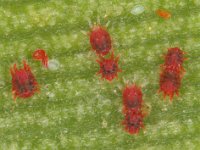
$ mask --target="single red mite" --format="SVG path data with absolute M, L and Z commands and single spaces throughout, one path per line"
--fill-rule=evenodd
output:
M 179 93 L 179 89 L 181 85 L 181 77 L 178 73 L 171 71 L 163 71 L 160 75 L 160 87 L 159 91 L 161 92 L 162 91 L 165 98 L 166 95 L 170 96 L 171 101 L 173 97 L 176 92 L 177 97 Z
M 140 111 L 132 110 L 130 110 L 125 113 L 125 118 L 122 123 L 125 127 L 125 130 L 130 134 L 138 134 L 141 128 L 144 128 L 143 119 L 144 116 L 143 115 Z
M 132 86 L 126 86 L 126 87 L 123 91 L 123 103 L 125 107 L 125 108 L 132 109 L 141 109 L 143 101 L 142 98 L 142 93 L 140 88 L 135 85 L 130 85 Z
M 41 49 L 37 49 L 39 50 L 35 50 L 32 56 L 34 60 L 38 60 L 42 62 L 43 66 L 46 68 L 48 68 L 48 57 L 45 51 Z
M 110 34 L 106 31 L 106 29 L 100 26 L 95 26 L 91 29 L 93 30 L 89 33 L 90 39 L 90 43 L 92 47 L 92 48 L 98 55 L 102 55 L 103 56 L 109 53 L 112 47 Z
M 163 92 L 164 98 L 169 95 L 171 102 L 175 93 L 178 97 L 180 87 L 181 85 L 181 81 L 183 77 L 184 70 L 183 65 L 184 60 L 187 60 L 184 57 L 185 52 L 183 52 L 180 48 L 176 47 L 172 48 L 169 48 L 167 53 L 165 56 L 165 61 L 163 65 L 161 65 L 160 81 L 159 82 L 160 85 L 159 92 Z
M 122 123 L 124 126 L 126 131 L 130 134 L 138 134 L 141 128 L 144 128 L 143 119 L 145 116 L 142 110 L 143 101 L 142 98 L 142 93 L 141 88 L 134 84 L 129 86 L 128 87 L 127 85 L 123 91 L 123 107 L 124 119 Z
M 175 48 L 168 48 L 168 52 L 165 56 L 165 61 L 163 66 L 164 68 L 165 69 L 179 73 L 184 71 L 182 64 L 183 64 L 184 60 L 186 60 L 186 58 L 184 58 L 184 56 L 185 52 L 184 52 L 177 47 L 173 47 Z
M 10 70 L 12 77 L 12 92 L 15 100 L 17 97 L 22 98 L 28 98 L 34 95 L 35 92 L 39 91 L 39 87 L 37 82 L 32 72 L 31 73 L 31 69 L 26 62 L 27 61 L 23 61 L 24 68 L 18 69 L 17 68 L 16 64 L 14 64 L 13 68 L 10 69 Z
M 100 65 L 100 69 L 98 73 L 96 74 L 100 74 L 102 75 L 102 79 L 105 79 L 111 81 L 116 77 L 118 77 L 118 72 L 120 72 L 123 70 L 119 69 L 118 65 L 119 57 L 119 56 L 115 58 L 114 59 L 114 54 L 112 53 L 110 58 L 106 59 L 107 58 L 100 57 L 100 60 L 96 60 L 99 64 Z

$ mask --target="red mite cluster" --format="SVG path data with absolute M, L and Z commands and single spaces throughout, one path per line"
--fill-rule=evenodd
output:
M 112 43 L 110 35 L 105 28 L 99 26 L 95 26 L 90 33 L 90 42 L 92 49 L 96 53 L 99 58 L 100 59 L 96 60 L 98 64 L 99 62 L 100 68 L 98 74 L 101 74 L 102 78 L 107 80 L 111 81 L 118 76 L 118 72 L 121 72 L 121 69 L 119 69 L 118 64 L 119 57 L 115 57 L 112 48 Z M 178 96 L 178 94 L 182 79 L 183 75 L 184 69 L 182 65 L 185 59 L 183 56 L 185 53 L 176 47 L 174 48 L 169 48 L 167 53 L 165 57 L 165 62 L 162 66 L 162 70 L 160 76 L 160 87 L 159 92 L 163 92 L 164 96 L 170 96 L 171 101 L 175 92 Z M 131 134 L 138 134 L 141 128 L 144 128 L 143 119 L 146 115 L 142 108 L 143 105 L 142 92 L 140 88 L 134 84 L 130 86 L 126 86 L 123 92 L 123 109 L 124 119 L 122 123 L 124 126 L 126 131 Z M 168 18 L 170 17 L 170 14 L 163 11 L 161 13 L 159 10 L 159 14 L 161 17 Z M 108 54 L 110 51 L 111 53 L 110 59 L 103 57 Z
M 143 121 L 144 115 L 142 111 L 143 100 L 142 97 L 142 93 L 141 89 L 134 84 L 130 86 L 126 86 L 124 90 L 123 91 L 123 112 L 125 117 L 123 122 L 122 123 L 125 127 L 125 129 L 128 133 L 132 134 L 136 134 L 141 130 L 139 129 L 144 128 Z
M 93 51 L 97 52 L 96 53 L 100 58 L 100 59 L 96 61 L 99 63 L 100 67 L 98 74 L 101 74 L 102 79 L 107 79 L 105 80 L 111 81 L 116 77 L 118 77 L 118 72 L 121 72 L 121 69 L 119 69 L 118 64 L 119 56 L 115 58 L 112 50 L 110 58 L 104 58 L 103 56 L 107 55 L 111 50 L 112 48 L 112 44 L 110 35 L 106 30 L 106 29 L 100 26 L 94 26 L 90 34 L 90 43 Z
M 181 82 L 183 75 L 184 72 L 183 63 L 185 59 L 184 56 L 185 52 L 184 52 L 177 47 L 173 48 L 169 48 L 168 51 L 168 52 L 165 56 L 165 61 L 163 65 L 161 65 L 162 68 L 160 76 L 160 87 L 159 91 L 162 92 L 163 92 L 164 97 L 167 96 L 169 96 L 172 101 L 172 99 L 175 93 L 176 93 L 177 96 L 179 93 L 179 89 L 181 85 Z
M 112 48 L 112 41 L 110 35 L 104 27 L 98 26 L 94 26 L 89 34 L 90 38 L 90 42 L 92 49 L 97 55 L 100 58 L 96 60 L 100 67 L 98 74 L 101 74 L 102 79 L 105 79 L 111 82 L 113 79 L 118 77 L 118 72 L 122 72 L 118 65 L 119 56 L 115 57 Z M 184 56 L 185 52 L 183 52 L 178 46 L 173 48 L 169 48 L 167 53 L 165 56 L 165 60 L 163 65 L 161 65 L 160 82 L 159 81 L 160 86 L 159 91 L 163 93 L 164 97 L 168 95 L 172 101 L 174 94 L 179 94 L 179 91 L 184 72 L 183 63 L 186 59 Z M 122 123 L 126 131 L 130 134 L 138 134 L 144 126 L 143 120 L 147 113 L 142 109 L 145 105 L 143 101 L 141 88 L 134 84 L 125 87 L 123 91 L 123 109 L 124 119 Z M 30 66 L 23 60 L 23 68 L 18 69 L 16 64 L 10 68 L 12 79 L 12 92 L 15 100 L 18 96 L 20 98 L 28 98 L 32 96 L 39 91 L 39 86 L 34 75 L 31 70 Z M 48 56 L 44 50 L 40 49 L 34 51 L 32 57 L 34 60 L 41 61 L 43 67 L 48 68 Z M 171 14 L 165 11 L 157 10 L 158 15 L 166 19 L 170 18 Z M 110 54 L 110 58 L 105 58 L 106 54 Z

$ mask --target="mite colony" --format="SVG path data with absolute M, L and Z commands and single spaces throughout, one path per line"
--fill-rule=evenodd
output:
M 118 77 L 118 73 L 122 71 L 119 67 L 118 63 L 119 61 L 119 56 L 115 57 L 114 54 L 111 37 L 109 33 L 106 28 L 99 25 L 92 28 L 89 34 L 90 45 L 92 49 L 96 54 L 98 58 L 96 61 L 99 65 L 100 69 L 97 74 L 101 75 L 101 78 L 110 82 L 114 79 Z M 183 52 L 178 46 L 173 48 L 169 48 L 167 53 L 164 57 L 164 64 L 161 65 L 161 70 L 159 84 L 159 92 L 163 92 L 164 98 L 169 95 L 171 102 L 175 93 L 178 96 L 184 72 L 183 63 L 185 59 L 184 56 L 185 52 Z M 140 130 L 145 127 L 143 122 L 144 118 L 147 114 L 142 108 L 145 104 L 143 100 L 143 96 L 141 88 L 135 84 L 130 85 L 126 85 L 122 92 L 123 102 L 123 110 L 124 120 L 121 122 L 125 130 L 130 134 L 138 134 Z M 16 63 L 10 70 L 12 78 L 12 91 L 14 99 L 19 98 L 28 98 L 32 96 L 37 92 L 39 92 L 39 86 L 37 82 L 35 77 L 26 61 L 23 61 L 23 68 L 18 69 Z M 33 51 L 32 57 L 33 59 L 41 62 L 44 68 L 48 68 L 48 56 L 45 50 L 40 49 Z M 169 19 L 172 15 L 170 13 L 164 10 L 156 10 L 156 14 L 165 19 Z M 105 57 L 108 55 L 110 57 Z
M 111 57 L 108 59 L 102 57 L 110 52 L 112 47 L 111 38 L 109 34 L 106 29 L 100 26 L 95 26 L 92 30 L 90 34 L 90 42 L 92 49 L 101 59 L 96 61 L 100 64 L 100 71 L 97 73 L 102 75 L 102 78 L 111 81 L 116 77 L 118 72 L 121 72 L 121 69 L 119 69 L 118 64 L 119 57 L 114 58 L 114 54 L 112 50 Z M 175 92 L 178 96 L 178 93 L 181 84 L 181 80 L 183 76 L 183 72 L 184 70 L 182 65 L 184 60 L 183 55 L 185 53 L 176 47 L 174 48 L 169 48 L 167 53 L 165 57 L 165 62 L 162 66 L 162 71 L 160 75 L 160 86 L 159 91 L 163 92 L 164 96 L 170 96 L 171 101 Z M 123 108 L 124 120 L 122 123 L 124 126 L 126 131 L 131 134 L 137 134 L 141 128 L 144 128 L 143 119 L 146 113 L 142 111 L 142 107 L 143 103 L 142 94 L 141 88 L 137 87 L 135 84 L 130 86 L 126 86 L 123 92 Z M 158 10 L 157 13 L 166 20 L 171 15 L 164 11 Z

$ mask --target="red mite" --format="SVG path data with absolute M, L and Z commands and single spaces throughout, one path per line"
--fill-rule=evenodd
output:
M 100 26 L 94 26 L 92 30 L 89 35 L 90 35 L 90 43 L 92 47 L 92 48 L 98 55 L 102 55 L 103 56 L 107 54 L 108 54 L 112 47 L 111 43 L 111 39 L 110 35 L 106 30 L 106 29 Z
M 187 60 L 184 57 L 185 52 L 184 52 L 177 47 L 173 47 L 175 48 L 170 48 L 169 47 L 168 52 L 165 56 L 165 61 L 163 65 L 161 65 L 162 72 L 161 72 L 160 76 L 160 80 L 159 84 L 160 84 L 159 92 L 163 92 L 164 97 L 167 96 L 169 96 L 171 101 L 175 93 L 178 97 L 180 86 L 181 86 L 181 82 L 183 75 L 184 71 L 183 64 L 184 60 Z
M 164 68 L 168 70 L 177 72 L 178 73 L 184 71 L 182 64 L 183 64 L 184 60 L 186 60 L 186 58 L 184 58 L 184 56 L 185 52 L 184 52 L 177 47 L 173 48 L 169 48 L 168 51 L 168 52 L 165 57 L 165 62 L 163 66 Z
M 158 15 L 163 18 L 165 19 L 169 19 L 171 16 L 171 15 L 168 11 L 159 9 L 156 11 L 157 15 Z
M 118 64 L 119 56 L 115 58 L 114 59 L 114 54 L 112 53 L 110 58 L 106 59 L 106 58 L 101 57 L 100 56 L 101 60 L 96 60 L 99 64 L 100 65 L 100 69 L 98 73 L 96 74 L 100 74 L 102 75 L 102 79 L 105 79 L 111 81 L 116 77 L 118 77 L 118 72 L 121 72 L 121 69 L 119 69 Z
M 125 130 L 130 134 L 138 134 L 141 128 L 144 128 L 143 120 L 143 116 L 141 112 L 139 111 L 133 110 L 128 111 L 126 112 L 124 121 L 121 123 L 125 126 Z
M 16 97 L 23 98 L 28 98 L 34 95 L 35 92 L 39 91 L 39 87 L 37 82 L 32 72 L 31 73 L 31 68 L 27 65 L 26 61 L 23 61 L 24 68 L 18 69 L 17 68 L 16 64 L 14 64 L 13 68 L 10 69 L 10 70 L 12 77 L 12 92 L 14 96 L 14 99 L 18 98 Z
M 178 73 L 171 71 L 163 71 L 160 76 L 160 91 L 163 91 L 164 97 L 167 95 L 170 96 L 171 101 L 175 93 L 178 95 L 180 86 L 181 84 L 181 77 Z
M 123 103 L 125 107 L 125 108 L 132 109 L 141 109 L 142 104 L 143 102 L 142 97 L 142 93 L 140 88 L 135 85 L 131 85 L 133 86 L 128 86 L 124 89 L 123 94 Z
M 125 130 L 130 134 L 136 134 L 141 130 L 139 129 L 144 128 L 143 119 L 145 116 L 142 110 L 142 106 L 143 102 L 142 97 L 142 92 L 140 88 L 134 84 L 130 86 L 126 86 L 124 90 L 123 91 L 123 109 L 124 117 L 125 117 L 122 123 L 125 127 Z
M 43 66 L 47 68 L 48 66 L 48 57 L 45 51 L 41 49 L 37 49 L 39 50 L 35 50 L 32 56 L 34 58 L 32 59 L 38 60 L 42 62 Z

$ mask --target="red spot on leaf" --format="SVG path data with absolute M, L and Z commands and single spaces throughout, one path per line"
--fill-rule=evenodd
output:
M 16 64 L 14 64 L 13 68 L 10 69 L 10 70 L 12 77 L 12 92 L 15 100 L 16 97 L 24 98 L 28 98 L 32 96 L 35 92 L 39 91 L 39 87 L 37 82 L 32 72 L 31 73 L 31 69 L 27 64 L 25 60 L 23 63 L 24 67 L 18 70 Z
M 171 13 L 165 10 L 159 9 L 156 11 L 157 15 L 158 15 L 163 18 L 165 19 L 169 19 L 171 17 Z

